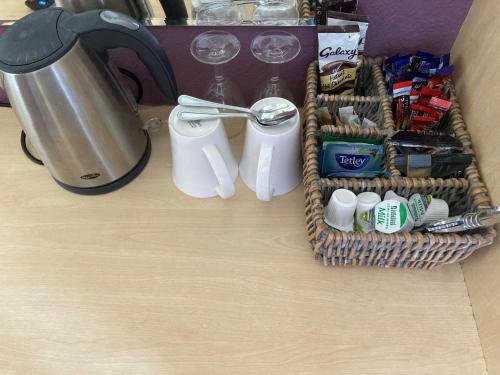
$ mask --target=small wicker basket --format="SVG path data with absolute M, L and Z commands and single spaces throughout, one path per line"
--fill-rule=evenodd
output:
M 313 13 L 312 13 L 310 4 L 309 0 L 299 0 L 297 8 L 298 8 L 299 12 L 300 18 L 304 19 L 308 19 L 313 18 Z
M 491 207 L 491 202 L 486 187 L 481 181 L 475 160 L 466 170 L 464 178 L 452 178 L 446 179 L 402 177 L 393 162 L 396 152 L 395 148 L 386 146 L 385 166 L 391 177 L 368 179 L 345 178 L 339 179 L 326 179 L 319 176 L 318 154 L 321 146 L 319 138 L 322 133 L 370 138 L 386 137 L 395 131 L 391 108 L 391 98 L 387 96 L 379 59 L 365 59 L 355 92 L 367 96 L 337 96 L 318 94 L 318 83 L 317 62 L 312 63 L 308 70 L 304 111 L 304 164 L 305 208 L 308 238 L 316 259 L 321 260 L 327 265 L 366 265 L 388 267 L 431 268 L 441 264 L 452 263 L 464 259 L 478 249 L 491 244 L 497 234 L 493 228 L 482 229 L 470 234 L 434 234 L 417 232 L 392 234 L 352 232 L 342 232 L 329 227 L 324 221 L 324 208 L 334 190 L 345 187 L 357 194 L 366 191 L 373 191 L 383 196 L 387 190 L 393 190 L 400 195 L 408 197 L 415 193 L 428 194 L 448 201 L 451 215 Z M 337 109 L 346 105 L 352 105 L 363 114 L 370 114 L 381 124 L 380 128 L 363 130 L 350 126 L 319 125 L 316 111 L 319 106 L 326 106 L 333 115 Z M 452 104 L 448 126 L 450 133 L 463 142 L 465 152 L 473 155 L 471 139 L 466 129 L 453 85 L 450 79 L 449 83 Z

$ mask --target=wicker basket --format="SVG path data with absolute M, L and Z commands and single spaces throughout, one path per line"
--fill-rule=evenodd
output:
M 326 265 L 347 265 L 414 268 L 432 268 L 438 265 L 452 263 L 463 260 L 479 248 L 492 244 L 496 234 L 493 228 L 483 229 L 474 234 L 436 234 L 413 232 L 404 232 L 393 234 L 385 234 L 374 231 L 369 233 L 357 232 L 343 232 L 335 230 L 326 225 L 324 221 L 324 207 L 334 190 L 345 187 L 356 193 L 371 191 L 384 195 L 387 190 L 392 190 L 401 195 L 407 197 L 416 192 L 433 195 L 449 202 L 451 214 L 456 214 L 468 209 L 477 209 L 476 201 L 482 202 L 481 206 L 489 206 L 485 187 L 472 184 L 466 189 L 461 185 L 454 187 L 452 181 L 440 186 L 406 186 L 404 180 L 393 178 L 386 180 L 358 181 L 354 179 L 328 180 L 313 184 L 306 188 L 305 198 L 306 202 L 306 223 L 308 239 L 312 246 L 315 258 L 322 261 Z
M 456 179 L 413 178 L 403 177 L 394 166 L 393 160 L 396 153 L 394 149 L 386 146 L 386 168 L 390 173 L 390 178 L 360 179 L 353 178 L 333 179 L 321 178 L 319 174 L 318 155 L 320 149 L 319 136 L 323 131 L 329 134 L 380 138 L 391 134 L 395 131 L 389 97 L 385 95 L 386 91 L 379 65 L 380 59 L 366 61 L 365 72 L 371 70 L 373 74 L 364 76 L 358 83 L 363 88 L 360 92 L 371 94 L 367 96 L 350 96 L 346 97 L 319 95 L 317 91 L 318 84 L 317 63 L 313 63 L 309 66 L 306 89 L 307 93 L 304 108 L 304 172 L 305 198 L 308 238 L 312 246 L 315 257 L 328 265 L 372 265 L 388 267 L 432 268 L 439 264 L 452 263 L 464 259 L 477 249 L 492 244 L 497 232 L 492 228 L 484 229 L 472 234 L 434 234 L 414 232 L 410 233 L 386 234 L 376 232 L 366 233 L 336 231 L 324 223 L 324 206 L 335 189 L 345 188 L 357 193 L 368 191 L 373 191 L 383 195 L 388 190 L 394 190 L 400 195 L 408 197 L 414 193 L 430 194 L 447 201 L 452 215 L 492 206 L 486 187 L 481 181 L 475 160 L 466 170 L 464 178 Z M 333 111 L 340 106 L 353 104 L 358 110 L 376 114 L 378 120 L 383 122 L 381 128 L 362 130 L 348 126 L 327 126 L 319 127 L 316 112 L 318 106 L 325 105 Z M 471 139 L 466 129 L 452 82 L 449 81 L 452 105 L 448 127 L 453 135 L 462 141 L 465 152 L 473 155 Z
M 305 19 L 309 19 L 313 18 L 313 13 L 312 13 L 310 4 L 309 0 L 299 0 L 298 4 L 298 8 L 300 16 L 300 18 Z

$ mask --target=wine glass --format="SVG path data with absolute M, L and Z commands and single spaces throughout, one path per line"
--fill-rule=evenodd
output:
M 245 104 L 242 94 L 236 85 L 223 74 L 223 64 L 227 63 L 236 57 L 240 50 L 240 42 L 234 35 L 228 32 L 220 30 L 212 30 L 200 34 L 192 41 L 190 49 L 192 56 L 198 61 L 202 63 L 214 66 L 214 76 L 210 81 L 203 97 L 208 100 L 226 104 L 241 105 Z
M 263 62 L 271 65 L 272 71 L 271 78 L 266 81 L 258 90 L 255 97 L 255 101 L 267 97 L 281 97 L 294 102 L 294 97 L 285 81 L 280 79 L 279 70 L 280 65 L 291 61 L 297 57 L 301 50 L 300 42 L 296 36 L 285 31 L 279 30 L 270 30 L 258 34 L 252 41 L 251 46 L 251 50 L 254 57 Z
M 299 13 L 294 1 L 276 0 L 270 0 L 272 1 L 267 1 L 260 4 L 255 8 L 253 15 L 252 22 L 257 25 L 289 26 L 298 25 L 299 23 Z
M 225 0 L 217 0 L 209 2 L 202 3 L 196 13 L 196 25 L 237 25 L 242 23 L 244 18 L 241 7 L 231 1 Z

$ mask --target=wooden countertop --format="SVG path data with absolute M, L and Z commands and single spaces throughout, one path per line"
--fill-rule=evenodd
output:
M 71 194 L 56 186 L 44 168 L 27 161 L 19 146 L 19 125 L 11 109 L 0 109 L 0 373 L 12 374 L 402 374 L 486 374 L 481 349 L 461 269 L 457 265 L 431 271 L 384 270 L 364 268 L 326 268 L 313 260 L 305 237 L 302 187 L 269 203 L 258 202 L 253 193 L 238 181 L 236 196 L 230 200 L 189 198 L 176 190 L 170 178 L 169 142 L 166 128 L 153 135 L 153 157 L 144 172 L 125 188 L 104 196 L 88 197 Z M 240 155 L 243 135 L 241 126 L 231 126 L 235 153 Z M 144 116 L 155 113 L 167 118 L 167 108 L 145 109 Z
M 0 20 L 17 20 L 30 13 L 32 11 L 24 4 L 24 0 L 2 0 L 0 11 Z

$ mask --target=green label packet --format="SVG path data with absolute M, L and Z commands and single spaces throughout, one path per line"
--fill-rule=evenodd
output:
M 410 199 L 409 203 L 409 207 L 414 218 L 416 226 L 419 226 L 423 224 L 425 215 L 430 205 L 433 198 L 431 195 L 414 194 Z
M 409 214 L 408 207 L 403 203 L 393 200 L 387 200 L 380 203 L 371 210 L 363 213 L 360 216 L 361 221 L 365 222 L 377 231 L 384 233 L 395 233 L 403 230 L 408 231 L 412 229 L 413 225 L 413 221 L 411 215 Z

